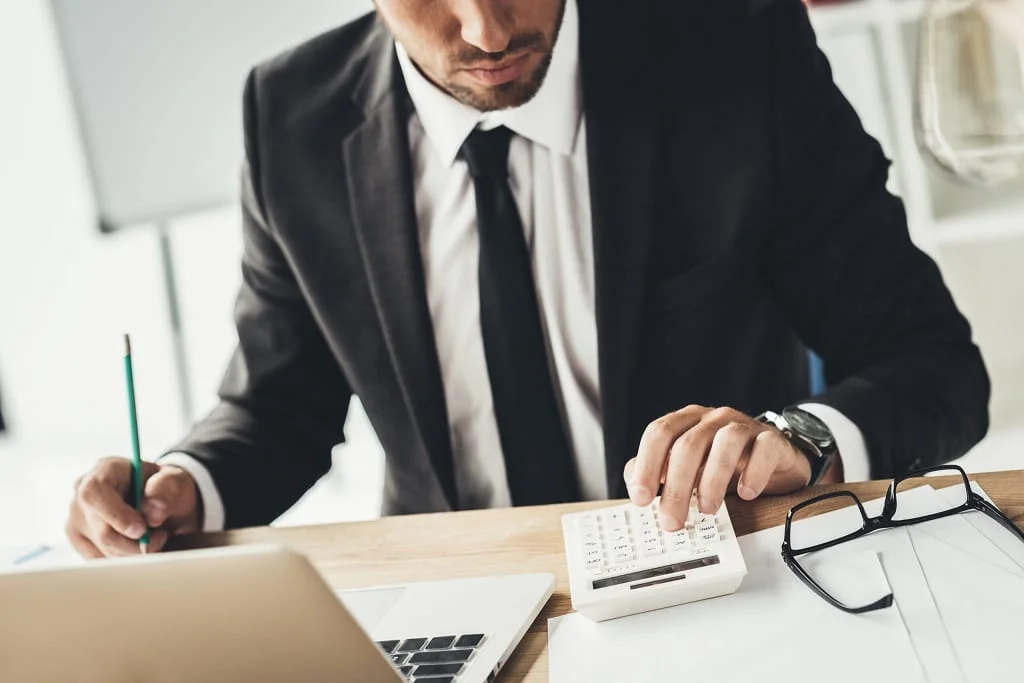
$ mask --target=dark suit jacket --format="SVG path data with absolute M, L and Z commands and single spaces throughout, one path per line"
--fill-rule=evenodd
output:
M 593 216 L 600 381 L 609 491 L 624 496 L 621 472 L 648 421 L 687 404 L 728 405 L 753 414 L 808 398 L 807 347 L 823 357 L 830 389 L 816 400 L 842 411 L 864 431 L 875 477 L 889 476 L 959 456 L 987 431 L 988 378 L 967 323 L 955 306 L 933 262 L 911 244 L 902 203 L 885 191 L 889 163 L 836 88 L 799 0 L 580 0 L 580 52 Z M 389 33 L 371 14 L 255 68 L 244 95 L 247 165 L 243 183 L 244 239 L 243 285 L 235 308 L 240 343 L 221 387 L 221 403 L 179 447 L 206 463 L 224 499 L 228 527 L 269 523 L 329 469 L 331 447 L 341 441 L 351 394 L 358 395 L 387 452 L 385 513 L 444 511 L 457 506 L 448 423 L 417 238 L 407 135 L 409 105 Z

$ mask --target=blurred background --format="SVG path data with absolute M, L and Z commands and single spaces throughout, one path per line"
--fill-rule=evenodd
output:
M 103 454 L 130 455 L 120 335 L 132 333 L 143 455 L 154 459 L 214 404 L 217 384 L 235 340 L 230 311 L 240 278 L 240 229 L 235 198 L 241 150 L 241 88 L 249 65 L 371 9 L 370 0 L 174 0 L 3 0 L 0 4 L 0 385 L 0 547 L 59 541 L 75 478 Z M 914 241 L 937 260 L 958 303 L 970 320 L 993 380 L 991 435 L 962 461 L 975 471 L 1024 467 L 1024 358 L 1019 340 L 1024 329 L 1024 105 L 1021 95 L 1024 23 L 1019 0 L 852 0 L 814 5 L 809 10 L 837 82 L 894 163 L 890 186 L 906 200 Z M 379 514 L 383 453 L 356 400 L 347 425 L 348 443 L 336 449 L 332 472 L 277 524 L 293 524 L 371 518 Z

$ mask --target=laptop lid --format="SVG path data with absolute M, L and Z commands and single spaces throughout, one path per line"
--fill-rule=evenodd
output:
M 0 575 L 0 681 L 72 681 L 222 682 L 268 680 L 306 681 L 347 680 L 371 683 L 396 683 L 403 680 L 341 604 L 305 556 L 275 546 L 242 546 L 92 562 L 80 567 Z

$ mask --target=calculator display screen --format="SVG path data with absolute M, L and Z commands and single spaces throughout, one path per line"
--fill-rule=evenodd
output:
M 720 560 L 718 555 L 711 555 L 706 557 L 633 572 L 593 581 L 591 586 L 594 590 L 667 575 L 719 564 Z

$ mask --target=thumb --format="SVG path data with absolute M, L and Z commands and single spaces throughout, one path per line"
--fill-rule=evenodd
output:
M 172 466 L 163 466 L 147 479 L 144 490 L 144 500 L 142 511 L 149 526 L 155 528 L 167 524 L 170 530 L 180 534 L 198 530 L 197 515 L 197 494 L 193 479 L 185 470 Z

